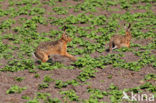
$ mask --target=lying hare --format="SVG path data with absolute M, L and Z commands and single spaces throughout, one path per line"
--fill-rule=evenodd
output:
M 50 55 L 59 55 L 67 57 L 73 61 L 76 61 L 76 58 L 73 56 L 67 53 L 67 43 L 71 41 L 72 39 L 65 34 L 65 31 L 62 36 L 59 40 L 55 41 L 44 42 L 44 43 L 39 44 L 39 45 L 36 49 L 34 53 L 34 56 L 41 60 L 42 62 L 46 62 L 49 58 Z
M 126 30 L 126 34 L 124 35 L 115 35 L 111 37 L 113 38 L 111 38 L 109 43 L 109 47 L 108 51 L 112 52 L 112 49 L 123 47 L 128 47 L 129 49 L 130 45 L 130 42 L 132 37 L 129 28 L 130 30 L 131 25 L 129 24 L 128 28 Z

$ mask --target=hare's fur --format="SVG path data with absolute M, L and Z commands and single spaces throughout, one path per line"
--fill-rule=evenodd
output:
M 60 39 L 56 41 L 42 42 L 44 43 L 39 44 L 39 45 L 36 49 L 34 53 L 35 56 L 43 62 L 46 62 L 49 58 L 50 55 L 59 55 L 67 57 L 73 61 L 76 61 L 76 58 L 68 53 L 67 52 L 67 43 L 71 41 L 72 39 L 66 35 L 65 36 L 65 32 Z
M 110 38 L 109 46 L 109 50 L 111 53 L 112 49 L 124 47 L 128 47 L 129 49 L 130 45 L 130 42 L 132 37 L 129 28 L 130 30 L 131 25 L 129 23 L 128 29 L 127 27 L 125 35 L 116 35 L 112 36 L 111 40 Z

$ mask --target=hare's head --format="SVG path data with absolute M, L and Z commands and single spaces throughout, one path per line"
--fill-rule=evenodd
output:
M 63 32 L 61 39 L 66 42 L 70 42 L 72 39 L 64 33 Z

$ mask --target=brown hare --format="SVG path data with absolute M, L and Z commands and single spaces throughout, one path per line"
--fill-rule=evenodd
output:
M 76 58 L 68 53 L 67 52 L 67 43 L 71 41 L 72 39 L 68 36 L 65 34 L 65 31 L 62 35 L 62 36 L 59 40 L 55 41 L 44 42 L 40 44 L 39 45 L 36 49 L 34 53 L 34 56 L 41 60 L 42 62 L 46 62 L 49 58 L 50 55 L 59 55 L 67 57 L 73 61 L 76 61 Z
M 109 43 L 109 47 L 108 51 L 112 52 L 113 49 L 124 47 L 128 47 L 129 49 L 130 45 L 130 42 L 132 37 L 130 31 L 131 24 L 129 24 L 128 29 L 127 27 L 125 35 L 115 35 L 111 37 L 113 38 L 111 38 Z

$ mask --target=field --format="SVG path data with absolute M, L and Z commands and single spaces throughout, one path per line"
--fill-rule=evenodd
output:
M 155 0 L 0 0 L 0 103 L 156 103 L 156 4 Z M 54 41 L 59 39 L 63 33 L 63 27 L 67 26 L 66 33 L 73 39 L 68 45 L 68 52 L 77 58 L 77 62 L 71 62 L 68 58 L 57 55 L 51 55 L 47 63 L 43 63 L 33 58 L 32 54 L 39 43 L 46 41 Z M 112 53 L 106 52 L 110 38 L 116 34 L 125 35 L 124 23 L 127 27 L 129 22 L 132 25 L 131 30 L 132 35 L 131 46 L 130 48 L 125 48 L 115 49 Z M 123 91 L 128 94 L 130 99 L 123 99 Z M 136 99 L 132 100 L 131 97 L 131 93 L 137 94 Z M 138 97 L 142 94 L 147 94 L 142 97 Z

